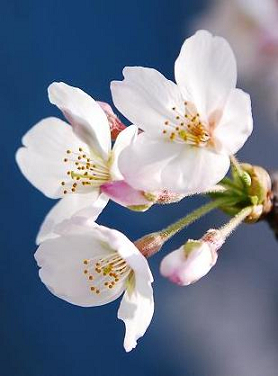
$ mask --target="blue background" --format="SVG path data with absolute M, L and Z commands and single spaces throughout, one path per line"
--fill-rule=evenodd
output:
M 37 267 L 33 257 L 35 246 L 34 240 L 41 221 L 53 203 L 32 187 L 19 172 L 14 160 L 14 154 L 24 133 L 41 118 L 61 114 L 48 102 L 46 88 L 53 81 L 62 81 L 79 87 L 97 99 L 110 102 L 109 81 L 121 78 L 121 70 L 126 65 L 138 65 L 154 67 L 173 80 L 173 65 L 184 38 L 190 35 L 191 20 L 207 6 L 206 1 L 173 0 L 109 1 L 62 1 L 2 0 L 0 29 L 1 43 L 0 103 L 1 108 L 1 227 L 0 278 L 0 376 L 129 376 L 208 376 L 273 376 L 277 374 L 277 336 L 278 302 L 277 298 L 278 262 L 277 244 L 265 223 L 240 228 L 224 247 L 216 267 L 208 276 L 195 285 L 183 289 L 170 284 L 158 274 L 161 253 L 150 261 L 155 278 L 155 316 L 146 334 L 132 353 L 126 354 L 122 346 L 124 325 L 115 318 L 119 301 L 100 308 L 85 309 L 71 305 L 51 295 L 38 278 Z M 147 233 L 163 227 L 203 202 L 200 198 L 191 198 L 171 207 L 156 207 L 144 214 L 134 213 L 110 203 L 98 222 L 118 229 L 134 240 Z M 255 133 L 239 156 L 243 159 L 271 168 L 277 166 L 277 126 L 268 124 L 254 103 Z M 223 222 L 227 218 L 218 212 L 199 222 L 173 240 L 164 250 L 170 250 L 180 245 L 188 237 L 198 238 L 210 227 Z

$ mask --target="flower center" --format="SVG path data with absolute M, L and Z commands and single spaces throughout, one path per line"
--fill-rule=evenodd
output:
M 64 163 L 69 164 L 69 169 L 66 170 L 67 177 L 66 181 L 62 181 L 61 184 L 64 190 L 63 191 L 64 194 L 77 192 L 78 193 L 82 193 L 90 191 L 92 188 L 101 186 L 104 182 L 110 181 L 110 177 L 109 170 L 107 163 L 99 158 L 92 159 L 92 156 L 87 153 L 80 147 L 77 153 L 71 150 L 67 150 L 65 158 L 63 160 Z
M 172 107 L 171 110 L 173 114 L 174 121 L 166 120 L 164 123 L 165 127 L 162 132 L 170 141 L 174 141 L 180 143 L 186 143 L 191 145 L 200 146 L 206 146 L 211 138 L 210 134 L 205 124 L 201 122 L 199 113 L 197 111 L 194 105 L 188 102 L 184 102 L 184 111 L 180 111 L 177 107 Z
M 98 295 L 110 289 L 114 288 L 119 284 L 124 283 L 129 276 L 132 270 L 127 264 L 125 260 L 120 257 L 116 251 L 103 258 L 99 258 L 87 259 L 83 261 L 84 268 L 83 272 L 89 283 L 89 288 L 91 292 Z

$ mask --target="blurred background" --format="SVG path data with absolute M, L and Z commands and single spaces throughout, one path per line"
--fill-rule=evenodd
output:
M 50 82 L 60 80 L 81 88 L 96 99 L 112 103 L 108 84 L 114 79 L 121 79 L 124 65 L 142 65 L 156 68 L 168 78 L 173 79 L 173 65 L 184 39 L 201 27 L 228 38 L 235 52 L 239 70 L 239 86 L 250 92 L 253 104 L 254 133 L 239 155 L 240 160 L 262 165 L 271 170 L 278 168 L 278 5 L 275 0 L 172 0 L 111 1 L 89 0 L 69 1 L 1 0 L 1 20 L 0 24 L 1 48 L 0 98 L 1 112 L 1 196 L 0 309 L 0 376 L 11 376 L 169 376 L 277 376 L 278 365 L 278 245 L 266 223 L 240 227 L 223 247 L 217 265 L 208 275 L 195 285 L 181 288 L 171 284 L 159 275 L 159 263 L 165 253 L 178 247 L 188 238 L 199 238 L 209 228 L 223 223 L 228 218 L 216 212 L 181 233 L 150 261 L 155 279 L 155 314 L 148 331 L 131 353 L 126 354 L 122 346 L 124 326 L 116 317 L 119 301 L 99 308 L 85 309 L 71 305 L 53 296 L 40 281 L 33 256 L 35 249 L 35 237 L 43 218 L 54 203 L 30 185 L 20 173 L 14 161 L 14 154 L 24 133 L 42 117 L 62 115 L 48 102 L 46 90 Z M 149 232 L 157 230 L 177 219 L 204 202 L 201 198 L 190 198 L 169 207 L 154 207 L 145 213 L 133 213 L 111 202 L 99 219 L 99 223 L 119 229 L 134 240 Z

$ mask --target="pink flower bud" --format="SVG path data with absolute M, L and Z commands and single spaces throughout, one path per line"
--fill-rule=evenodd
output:
M 120 132 L 126 128 L 126 126 L 121 122 L 117 116 L 113 111 L 111 107 L 108 103 L 99 101 L 97 102 L 105 113 L 107 117 L 109 124 L 111 132 L 111 139 L 114 140 L 115 140 Z
M 182 286 L 190 285 L 206 275 L 215 264 L 218 257 L 217 252 L 217 248 L 211 240 L 207 241 L 202 239 L 200 240 L 188 240 L 186 244 L 166 256 L 161 262 L 160 269 L 161 274 L 166 277 L 172 282 Z

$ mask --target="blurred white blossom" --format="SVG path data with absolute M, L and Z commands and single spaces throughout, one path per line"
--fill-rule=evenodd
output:
M 239 77 L 251 93 L 252 97 L 259 98 L 260 112 L 264 111 L 264 115 L 267 115 L 268 119 L 277 122 L 278 98 L 278 0 L 211 0 L 203 14 L 195 21 L 193 29 L 205 28 L 213 32 L 226 38 L 231 45 L 235 53 L 237 60 Z

